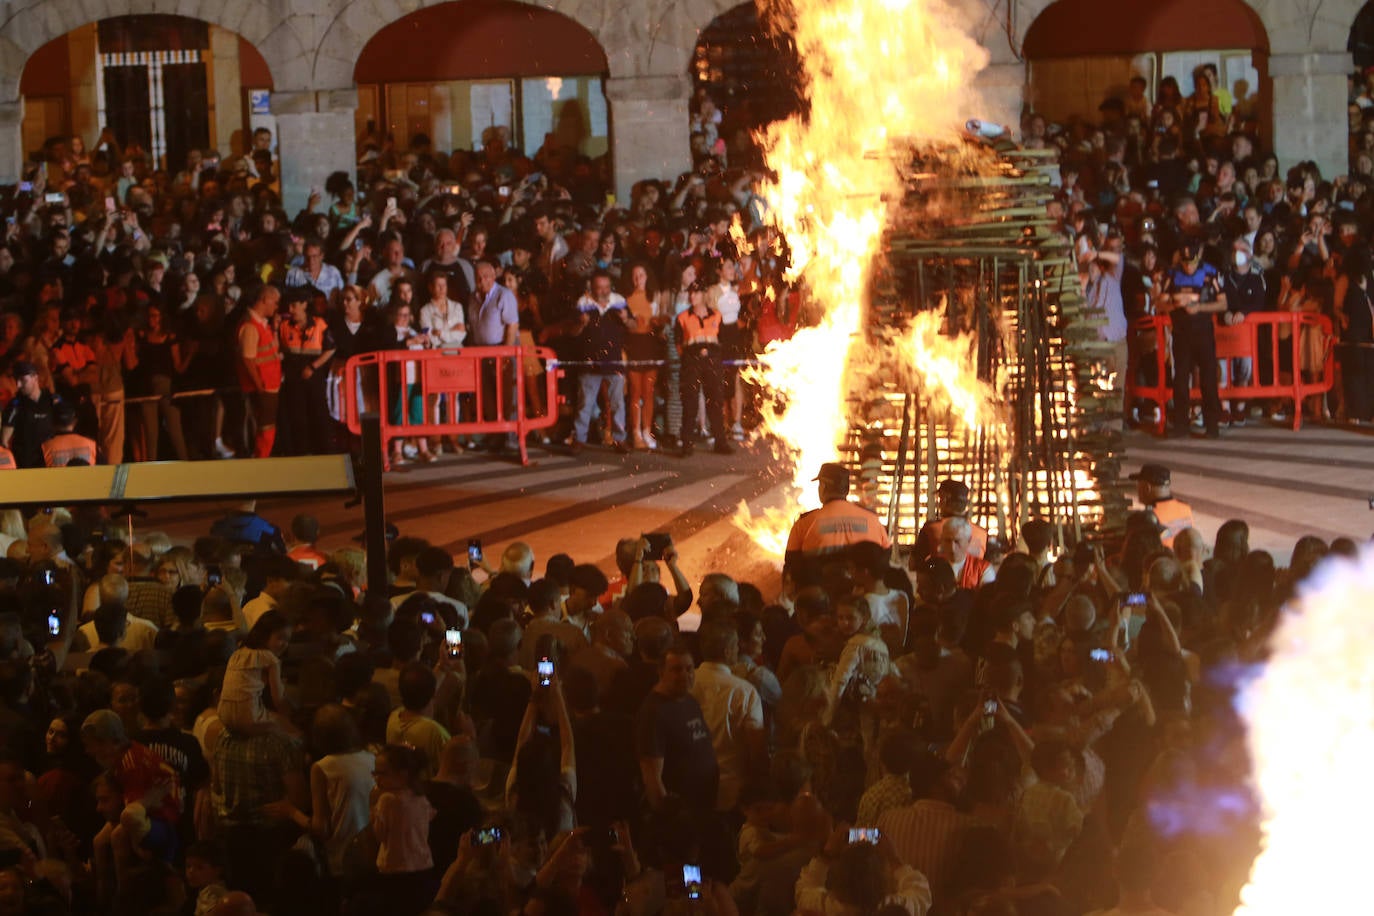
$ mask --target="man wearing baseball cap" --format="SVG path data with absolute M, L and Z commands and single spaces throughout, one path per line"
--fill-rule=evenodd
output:
M 1130 479 L 1137 482 L 1139 502 L 1153 511 L 1163 529 L 1160 533 L 1162 543 L 1171 550 L 1176 535 L 1185 528 L 1194 527 L 1191 506 L 1173 496 L 1171 489 L 1171 469 L 1159 464 L 1147 463 L 1142 465 L 1139 471 L 1130 475 Z
M 937 555 L 941 537 L 941 529 L 945 520 L 954 517 L 968 518 L 970 491 L 964 482 L 952 479 L 945 479 L 940 482 L 936 493 L 937 517 L 925 523 L 917 537 L 911 559 L 912 569 L 918 568 L 917 564 Z M 968 546 L 968 555 L 981 557 L 985 554 L 988 535 L 985 529 L 970 521 L 971 535 Z
M 817 478 L 821 508 L 801 514 L 791 530 L 785 554 L 785 568 L 795 568 L 798 563 L 843 558 L 852 546 L 870 541 L 890 550 L 891 541 L 880 519 L 874 512 L 849 501 L 850 477 L 849 470 L 839 463 L 826 463 L 821 465 Z
M 54 429 L 54 413 L 58 400 L 53 394 L 42 389 L 37 368 L 32 362 L 20 360 L 13 364 L 11 371 L 18 384 L 18 392 L 6 408 L 0 427 L 0 446 L 13 453 L 13 461 L 21 468 L 41 468 L 45 466 L 42 445 L 52 436 Z

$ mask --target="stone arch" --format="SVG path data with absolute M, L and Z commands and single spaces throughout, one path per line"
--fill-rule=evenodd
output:
M 1271 54 L 1300 54 L 1316 52 L 1344 52 L 1352 23 L 1363 5 L 1363 0 L 1243 0 L 1260 19 L 1268 35 Z M 1006 0 L 1012 7 L 1010 14 L 1011 49 L 1017 51 L 1023 47 L 1027 32 L 1037 17 L 1049 7 L 1060 0 Z M 995 31 L 1001 29 L 997 24 L 985 28 L 985 41 L 997 56 Z
M 567 16 L 593 34 L 606 52 L 610 77 L 671 77 L 685 82 L 685 74 L 699 34 L 717 15 L 736 4 L 731 0 L 647 0 L 631 15 L 626 15 L 625 8 L 605 0 L 546 0 L 537 4 L 540 8 Z M 316 88 L 346 88 L 353 84 L 354 67 L 364 47 L 382 28 L 417 10 L 445 2 L 468 2 L 463 0 L 338 0 L 319 11 L 321 37 L 309 59 L 310 85 Z
M 277 89 L 305 87 L 308 73 L 304 68 L 305 50 L 299 38 L 279 12 L 278 5 L 267 0 L 238 0 L 212 3 L 199 0 L 33 0 L 20 0 L 21 6 L 11 8 L 7 17 L 0 21 L 0 102 L 15 101 L 19 94 L 19 81 L 29 56 L 48 42 L 80 27 L 106 19 L 129 15 L 173 14 L 213 24 L 240 35 L 261 52 L 270 69 Z

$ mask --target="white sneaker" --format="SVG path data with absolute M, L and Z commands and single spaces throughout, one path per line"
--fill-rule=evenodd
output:
M 417 447 L 407 442 L 403 447 L 402 453 L 405 458 L 410 459 L 414 459 L 418 457 L 419 451 Z
M 651 450 L 655 450 L 659 447 L 655 437 L 648 431 L 644 431 L 642 434 L 642 439 L 647 449 Z
M 236 457 L 236 453 L 226 445 L 222 440 L 217 438 L 214 444 L 214 449 L 218 457 L 222 459 L 230 459 Z
M 745 436 L 745 432 L 741 424 L 737 423 L 732 427 L 731 432 L 732 436 L 737 440 L 743 440 Z

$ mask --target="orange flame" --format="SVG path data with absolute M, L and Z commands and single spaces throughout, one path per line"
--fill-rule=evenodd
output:
M 900 198 L 904 186 L 896 165 L 912 143 L 957 139 L 962 121 L 980 107 L 970 84 L 989 56 L 961 26 L 960 14 L 943 0 L 767 0 L 774 22 L 791 31 L 806 72 L 809 113 L 771 125 L 758 137 L 776 180 L 761 191 L 770 208 L 770 221 L 785 236 L 793 257 L 787 280 L 801 280 L 811 300 L 824 310 L 819 322 L 769 346 L 754 377 L 777 397 L 782 409 L 765 418 L 764 430 L 782 441 L 793 468 L 793 500 L 804 507 L 816 504 L 810 481 L 822 463 L 834 460 L 847 429 L 847 383 L 851 363 L 873 361 L 859 335 L 868 286 L 887 221 L 887 200 Z M 976 404 L 987 397 L 966 362 L 953 357 L 935 327 L 917 324 L 907 350 L 930 396 L 948 401 L 965 418 L 987 419 Z M 749 519 L 745 513 L 735 519 L 760 547 L 780 557 L 793 513 L 780 512 Z

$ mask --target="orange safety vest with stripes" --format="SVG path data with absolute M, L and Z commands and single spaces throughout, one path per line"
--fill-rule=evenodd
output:
M 831 499 L 820 508 L 801 515 L 790 531 L 786 550 L 789 555 L 821 556 L 840 552 L 859 543 L 871 542 L 888 549 L 891 545 L 890 538 L 880 518 L 870 510 L 844 499 Z
M 689 308 L 679 315 L 677 320 L 681 330 L 680 338 L 684 348 L 718 344 L 722 319 L 720 314 L 713 310 L 703 317 L 696 314 Z
M 240 330 L 240 334 L 250 324 L 254 326 L 257 332 L 256 354 L 252 357 L 244 357 L 240 352 L 239 369 L 240 382 L 244 391 L 249 392 L 263 391 L 274 392 L 279 391 L 282 378 L 281 355 L 276 336 L 272 331 L 270 325 L 255 313 L 250 312 Z M 262 383 L 260 387 L 246 367 L 245 362 L 256 364 Z
M 45 466 L 49 468 L 66 467 L 73 459 L 79 459 L 91 466 L 96 465 L 96 444 L 93 440 L 75 433 L 57 433 L 41 444 Z
M 285 354 L 317 357 L 324 352 L 324 342 L 327 326 L 323 319 L 314 316 L 306 327 L 300 327 L 289 321 L 284 321 L 280 328 L 281 348 Z
M 10 470 L 17 469 L 17 465 L 11 450 L 0 446 L 0 470 Z

